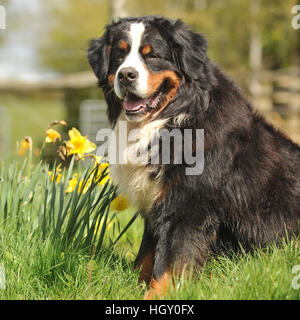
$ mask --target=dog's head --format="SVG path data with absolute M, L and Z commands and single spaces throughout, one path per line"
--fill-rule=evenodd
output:
M 136 18 L 124 18 L 107 26 L 105 33 L 100 39 L 92 39 L 88 51 L 88 60 L 99 81 L 99 85 L 103 88 L 108 105 L 108 115 L 113 124 L 123 109 L 128 120 L 139 121 L 159 115 L 175 98 L 182 82 L 196 81 L 200 78 L 201 69 L 207 58 L 206 53 L 207 44 L 203 36 L 193 32 L 180 20 L 176 21 L 154 16 Z

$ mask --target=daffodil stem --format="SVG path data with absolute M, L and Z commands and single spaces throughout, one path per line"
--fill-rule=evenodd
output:
M 29 183 L 31 173 L 31 169 L 32 155 L 32 147 L 30 147 L 29 150 L 28 156 L 28 160 L 27 175 L 27 180 Z
M 45 145 L 45 141 L 44 141 L 41 148 L 40 155 L 40 161 L 44 160 L 44 155 Z

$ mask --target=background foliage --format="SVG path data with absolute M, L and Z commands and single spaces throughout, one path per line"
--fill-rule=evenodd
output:
M 251 0 L 210 0 L 170 0 L 162 1 L 158 0 L 146 1 L 128 0 L 125 4 L 129 15 L 138 16 L 152 14 L 163 15 L 174 19 L 181 18 L 194 30 L 203 33 L 209 40 L 209 54 L 213 60 L 230 71 L 246 71 L 249 67 L 250 28 L 252 24 L 259 25 L 263 50 L 263 63 L 265 68 L 270 69 L 283 68 L 299 60 L 300 51 L 299 39 L 296 31 L 291 28 L 291 7 L 296 4 L 296 0 L 266 0 L 260 1 L 260 7 L 258 16 L 252 17 L 250 12 Z M 64 72 L 89 70 L 83 52 L 87 46 L 87 39 L 99 36 L 103 33 L 104 26 L 110 21 L 110 8 L 109 1 L 94 0 L 90 1 L 79 0 L 75 1 L 65 0 L 63 6 L 59 2 L 51 0 L 45 4 L 48 8 L 51 15 L 51 24 L 48 30 L 48 34 L 41 49 L 41 61 L 42 65 Z

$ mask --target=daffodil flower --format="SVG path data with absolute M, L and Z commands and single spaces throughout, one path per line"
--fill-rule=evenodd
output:
M 65 191 L 66 193 L 70 193 L 74 191 L 76 187 L 78 180 L 78 175 L 76 172 L 70 180 L 69 180 L 67 189 Z
M 96 149 L 96 145 L 87 139 L 87 136 L 82 136 L 80 132 L 75 128 L 71 128 L 73 129 L 68 132 L 70 139 L 66 144 L 66 147 L 69 155 L 73 154 L 77 154 L 79 158 L 84 158 L 84 155 L 93 151 Z
M 65 191 L 66 193 L 70 193 L 74 191 L 78 183 L 78 175 L 79 174 L 75 173 L 70 181 L 69 181 L 67 189 Z M 92 182 L 92 180 L 90 177 L 86 182 L 84 186 L 83 191 L 82 188 L 83 184 L 83 180 L 84 179 L 80 180 L 78 187 L 78 194 L 82 191 L 82 193 L 85 194 L 90 186 Z
M 54 182 L 59 183 L 60 182 L 62 175 L 63 174 L 58 173 L 56 177 L 56 181 Z M 50 176 L 51 178 L 51 182 L 55 181 L 54 180 L 54 175 L 50 170 L 48 173 L 49 178 Z
M 115 211 L 122 211 L 126 210 L 129 206 L 129 205 L 128 201 L 126 197 L 122 195 L 118 195 L 111 203 L 110 210 Z
M 94 158 L 95 162 L 95 166 L 100 164 L 101 163 L 108 163 L 103 161 L 103 157 L 91 154 L 93 155 L 90 155 Z
M 66 121 L 62 120 L 56 120 L 52 122 L 51 122 L 49 126 L 49 128 L 50 128 L 56 125 L 67 126 L 67 125 Z
M 57 139 L 58 140 L 61 141 L 61 137 L 60 133 L 55 130 L 51 128 L 46 131 L 46 136 L 47 134 L 45 141 L 47 143 L 55 143 Z
M 28 136 L 26 137 L 20 142 L 18 150 L 18 154 L 22 156 L 24 156 L 27 150 L 32 150 L 32 138 Z
M 95 163 L 95 166 L 99 166 L 98 167 L 97 175 L 95 177 L 94 175 L 94 180 L 97 181 L 99 180 L 98 184 L 100 185 L 104 185 L 109 179 L 110 181 L 110 177 L 108 173 L 109 169 L 109 164 L 106 162 L 102 162 L 104 163 Z M 106 170 L 105 173 L 106 174 L 100 181 L 100 179 L 102 175 L 104 170 Z
M 57 175 L 56 176 L 56 183 L 59 183 L 61 179 L 62 175 L 61 173 L 60 173 L 62 169 L 61 168 L 61 163 L 57 166 L 56 171 Z M 55 181 L 54 180 L 54 173 L 52 171 L 48 171 L 48 176 L 51 178 L 51 182 Z

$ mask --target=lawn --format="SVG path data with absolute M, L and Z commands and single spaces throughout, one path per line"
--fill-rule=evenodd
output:
M 133 270 L 132 265 L 142 236 L 143 226 L 141 219 L 137 218 L 114 246 L 112 244 L 136 212 L 131 208 L 121 211 L 108 210 L 108 204 L 115 195 L 114 190 L 109 181 L 104 184 L 98 182 L 90 185 L 88 191 L 80 193 L 80 181 L 73 192 L 66 194 L 65 190 L 71 174 L 72 168 L 63 171 L 59 182 L 48 174 L 48 169 L 44 164 L 31 166 L 29 171 L 28 163 L 20 161 L 15 163 L 1 163 L 0 170 L 0 265 L 5 271 L 5 289 L 0 289 L 0 299 L 142 299 L 146 288 L 138 284 L 138 272 Z M 176 289 L 170 292 L 167 299 L 300 299 L 300 289 L 293 288 L 292 281 L 296 274 L 291 273 L 293 266 L 300 265 L 300 250 L 298 241 L 294 240 L 279 247 L 272 245 L 266 251 L 258 250 L 252 255 L 245 254 L 231 258 L 219 257 L 211 259 L 196 280 L 183 277 L 176 282 Z M 90 179 L 87 173 L 83 172 L 84 182 Z

